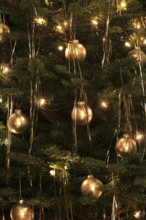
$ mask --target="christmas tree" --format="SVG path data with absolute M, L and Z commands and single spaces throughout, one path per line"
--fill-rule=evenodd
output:
M 2 220 L 47 220 L 93 220 L 100 219 L 123 220 L 146 219 L 145 211 L 146 207 L 146 158 L 145 151 L 146 135 L 146 93 L 145 89 L 146 59 L 146 3 L 141 0 L 82 0 L 78 1 L 70 0 L 0 0 L 0 80 L 1 84 L 0 91 L 0 171 L 0 214 Z

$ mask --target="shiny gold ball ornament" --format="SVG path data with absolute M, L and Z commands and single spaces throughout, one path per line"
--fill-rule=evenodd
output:
M 12 208 L 10 212 L 10 216 L 12 220 L 34 220 L 34 213 L 32 207 L 23 203 L 23 200 L 20 200 L 19 204 L 17 204 L 13 207 Z
M 134 57 L 137 61 L 138 62 L 142 62 L 140 63 L 146 64 L 146 56 L 144 52 L 138 47 L 134 48 L 136 49 L 131 50 L 128 54 L 129 57 Z
M 70 60 L 71 59 L 77 60 L 80 61 L 84 60 L 86 56 L 86 51 L 85 47 L 81 44 L 80 44 L 78 40 L 74 40 L 69 43 L 68 44 L 66 49 L 65 50 L 65 55 L 66 59 Z
M 9 27 L 5 24 L 4 23 L 0 23 L 0 43 L 2 43 L 7 40 L 7 39 L 9 35 L 10 31 Z
M 7 124 L 8 128 L 12 133 L 19 134 L 23 133 L 27 128 L 29 124 L 29 121 L 27 117 L 23 114 L 22 113 L 20 109 L 16 109 L 14 113 L 11 115 L 10 116 L 7 121 Z
M 125 134 L 126 135 L 122 135 L 124 136 L 118 140 L 115 146 L 115 151 L 118 153 L 116 154 L 122 158 L 126 158 L 131 157 L 135 154 L 137 150 L 137 146 L 135 141 L 131 138 L 130 137 L 129 135 Z
M 84 101 L 78 101 L 74 107 L 71 114 L 72 120 L 78 125 L 84 126 L 85 125 L 91 121 L 93 116 L 93 115 L 92 111 L 90 107 L 86 105 Z
M 81 191 L 83 195 L 87 195 L 92 196 L 92 197 L 97 199 L 98 198 L 102 195 L 102 191 L 101 188 L 103 185 L 101 181 L 93 177 L 95 176 L 92 175 L 88 175 L 87 179 L 85 179 L 81 185 Z

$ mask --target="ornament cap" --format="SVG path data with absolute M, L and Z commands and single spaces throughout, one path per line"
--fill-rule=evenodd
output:
M 95 177 L 92 175 L 88 175 L 87 178 L 90 179 Z
M 71 41 L 73 42 L 71 43 L 78 44 L 79 42 L 79 40 L 75 39 Z
M 130 135 L 128 134 L 123 134 L 123 138 L 127 138 L 125 139 L 130 138 Z
M 18 115 L 21 115 L 22 113 L 21 109 L 15 109 L 15 113 Z

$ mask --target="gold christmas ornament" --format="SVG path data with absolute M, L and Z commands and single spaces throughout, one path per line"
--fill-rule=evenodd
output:
M 30 208 L 32 207 L 23 203 L 23 200 L 20 200 L 19 204 L 18 204 L 13 207 L 12 208 L 10 212 L 10 216 L 12 220 L 34 220 L 34 213 L 32 208 Z
M 120 138 L 117 142 L 115 148 L 116 153 L 117 151 L 117 155 L 123 158 L 126 158 L 131 157 L 135 154 L 137 150 L 137 146 L 135 141 L 131 138 L 130 137 L 130 136 L 126 134 L 122 136 L 124 137 L 122 138 Z
M 0 23 L 0 43 L 3 43 L 6 39 L 7 41 L 8 36 L 10 32 L 10 31 L 9 27 L 5 24 L 4 23 Z
M 65 51 L 65 55 L 66 59 L 70 60 L 71 59 L 77 60 L 80 61 L 84 60 L 86 56 L 86 51 L 85 47 L 81 44 L 80 44 L 78 40 L 74 40 L 70 42 L 70 44 L 69 42 Z
M 10 116 L 7 121 L 7 125 L 9 130 L 13 133 L 18 134 L 23 133 L 27 128 L 29 124 L 28 118 L 23 114 L 22 113 L 20 109 L 16 109 L 14 113 L 11 115 Z
M 81 125 L 81 126 L 85 125 L 91 121 L 93 116 L 92 111 L 90 107 L 86 105 L 84 101 L 78 101 L 76 105 L 74 107 L 71 114 L 72 120 L 76 122 L 77 125 Z
M 81 185 L 81 191 L 83 195 L 88 195 L 93 197 L 94 198 L 99 198 L 102 194 L 102 192 L 101 187 L 103 186 L 102 182 L 95 178 L 94 177 L 93 175 L 88 175 L 87 179 L 85 179 Z
M 129 57 L 133 57 L 136 58 L 137 62 L 143 62 L 141 63 L 146 64 L 146 56 L 144 52 L 138 47 L 134 48 L 136 49 L 131 50 L 128 54 Z

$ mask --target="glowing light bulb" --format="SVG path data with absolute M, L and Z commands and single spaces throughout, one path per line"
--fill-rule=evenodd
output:
M 58 50 L 62 51 L 64 49 L 62 45 L 60 45 L 59 47 L 58 45 Z
M 101 103 L 101 107 L 106 109 L 107 107 L 108 109 L 108 103 L 106 101 L 102 101 Z
M 143 41 L 143 45 L 144 43 L 146 46 L 146 39 L 144 39 Z
M 55 28 L 55 30 L 61 33 L 63 33 L 63 27 L 61 25 L 57 25 Z
M 141 210 L 136 211 L 134 213 L 134 217 L 137 219 L 143 219 L 143 218 L 145 215 L 145 211 Z
M 141 133 L 137 133 L 136 135 L 136 139 L 139 141 L 143 139 L 144 137 L 145 136 Z
M 10 69 L 8 65 L 6 64 L 2 64 L 0 68 L 3 74 L 6 74 L 10 72 Z
M 140 29 L 141 28 L 141 24 L 138 22 L 136 26 L 137 29 Z
M 39 25 L 46 25 L 47 23 L 47 22 L 44 18 L 40 17 L 37 17 L 33 20 Z
M 68 169 L 67 165 L 65 165 L 64 168 L 66 171 Z
M 41 107 L 45 105 L 46 104 L 46 100 L 44 98 L 40 98 L 38 101 L 38 105 Z
M 125 42 L 125 46 L 127 47 L 131 47 L 131 46 L 130 42 Z
M 55 176 L 55 170 L 50 170 L 50 174 L 51 176 Z
M 66 28 L 68 26 L 68 22 L 66 21 L 63 22 L 63 23 Z
M 122 10 L 126 10 L 127 9 L 127 5 L 125 1 L 122 1 L 120 4 L 120 9 Z
M 95 18 L 91 19 L 91 24 L 95 26 L 97 26 L 98 23 L 97 18 L 96 16 Z

